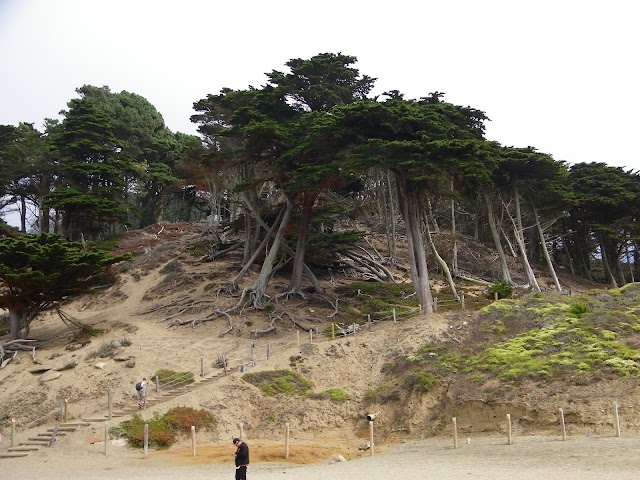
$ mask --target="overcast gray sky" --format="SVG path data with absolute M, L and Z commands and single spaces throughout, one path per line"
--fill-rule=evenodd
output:
M 181 0 L 0 0 L 0 124 L 33 123 L 41 129 L 44 117 L 56 118 L 81 85 L 109 86 L 114 91 L 126 90 L 143 96 L 156 107 L 171 130 L 195 134 L 195 127 L 189 120 L 194 102 L 225 87 L 237 89 L 266 84 L 265 72 L 282 68 L 290 58 L 308 58 L 324 52 L 356 55 L 359 72 L 377 78 L 375 94 L 396 88 L 408 98 L 418 98 L 435 91 L 446 92 L 445 100 L 485 111 L 492 120 L 487 126 L 487 137 L 503 144 L 522 147 L 530 145 L 569 163 L 596 161 L 640 170 L 640 0 L 422 0 L 365 1 L 353 0 L 243 0 L 223 1 Z

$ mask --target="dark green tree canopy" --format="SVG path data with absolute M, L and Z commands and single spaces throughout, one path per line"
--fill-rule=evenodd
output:
M 41 312 L 51 308 L 58 302 L 72 296 L 86 292 L 96 285 L 106 283 L 108 272 L 107 267 L 129 256 L 113 256 L 104 251 L 90 247 L 86 249 L 81 243 L 65 241 L 61 236 L 53 234 L 32 235 L 28 234 L 13 238 L 0 238 L 0 307 L 9 310 L 11 322 L 11 337 L 17 338 L 19 330 L 28 328 L 30 321 Z

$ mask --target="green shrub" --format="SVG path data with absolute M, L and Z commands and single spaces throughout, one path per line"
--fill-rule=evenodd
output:
M 160 369 L 150 378 L 158 377 L 159 384 L 162 386 L 169 386 L 174 388 L 190 384 L 195 382 L 195 378 L 193 372 L 177 372 L 165 369 Z
M 140 415 L 134 415 L 132 419 L 125 421 L 108 431 L 111 437 L 126 437 L 129 445 L 133 447 L 139 448 L 144 446 L 144 425 L 148 423 L 148 440 L 150 446 L 161 449 L 170 447 L 177 439 L 180 434 L 188 434 L 194 425 L 197 429 L 206 429 L 216 425 L 216 421 L 213 415 L 207 410 L 199 410 L 188 407 L 174 407 L 161 416 L 156 413 L 152 419 L 147 421 L 143 420 Z
M 278 394 L 293 395 L 307 395 L 313 387 L 313 384 L 295 371 L 287 370 L 277 370 L 273 371 L 253 372 L 242 375 L 242 379 L 258 387 L 266 396 L 274 396 Z
M 498 299 L 507 298 L 511 296 L 513 292 L 513 288 L 507 281 L 501 280 L 490 287 L 487 292 L 486 297 L 489 299 L 494 299 L 497 292 Z

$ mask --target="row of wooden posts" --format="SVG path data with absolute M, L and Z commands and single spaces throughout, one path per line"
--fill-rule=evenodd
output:
M 372 457 L 375 453 L 374 432 L 374 423 L 375 415 L 367 415 L 369 427 L 369 452 Z M 619 406 L 616 401 L 614 404 L 614 428 L 616 437 L 621 437 L 621 432 L 619 414 Z M 285 422 L 285 431 L 284 458 L 289 459 L 290 435 L 290 427 L 289 422 Z M 565 421 L 564 416 L 564 410 L 559 407 L 559 412 L 561 435 L 563 442 L 567 438 Z M 149 425 L 145 423 L 144 428 L 143 449 L 145 458 L 148 457 L 149 431 Z M 109 430 L 109 421 L 104 422 L 104 454 L 108 456 Z M 507 444 L 512 445 L 512 423 L 510 414 L 506 414 L 507 432 Z M 457 417 L 452 417 L 453 439 L 453 448 L 458 448 Z M 11 447 L 15 447 L 16 422 L 13 417 L 11 420 L 11 430 L 10 437 Z M 195 426 L 191 426 L 192 455 L 196 457 L 196 431 Z M 244 434 L 244 424 L 239 422 L 239 438 L 243 440 Z M 66 423 L 66 409 L 64 420 Z

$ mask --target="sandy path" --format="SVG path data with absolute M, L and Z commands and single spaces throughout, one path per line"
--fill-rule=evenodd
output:
M 506 445 L 504 438 L 473 438 L 470 444 L 465 443 L 453 450 L 450 439 L 437 439 L 403 443 L 385 447 L 383 452 L 339 463 L 323 463 L 303 466 L 278 463 L 259 463 L 251 465 L 248 476 L 250 480 L 321 480 L 347 479 L 354 480 L 373 480 L 434 478 L 452 480 L 470 479 L 483 480 L 543 480 L 547 479 L 592 480 L 637 480 L 640 476 L 640 437 L 616 437 L 571 438 L 564 442 L 556 438 L 528 437 L 516 439 L 513 445 Z M 5 479 L 12 480 L 31 480 L 43 478 L 65 478 L 71 480 L 113 480 L 118 479 L 141 480 L 186 478 L 191 480 L 232 479 L 234 472 L 232 465 L 189 463 L 190 449 L 185 449 L 183 458 L 151 451 L 146 460 L 141 453 L 124 448 L 110 447 L 109 457 L 103 455 L 103 446 L 96 444 L 94 450 L 82 453 L 44 452 L 21 459 L 3 459 L 0 464 Z

